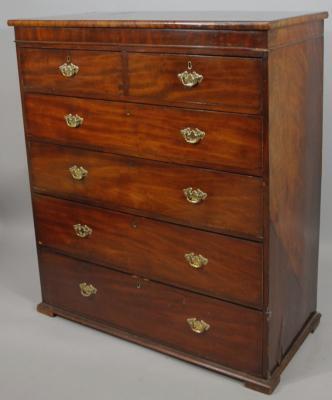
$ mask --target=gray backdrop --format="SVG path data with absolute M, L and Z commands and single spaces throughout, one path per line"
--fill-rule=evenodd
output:
M 332 0 L 234 0 L 230 1 L 196 0 L 141 1 L 133 0 L 58 0 L 51 3 L 40 0 L 2 0 L 0 4 L 0 230 L 0 398 L 8 400 L 31 399 L 87 400 L 92 398 L 105 399 L 198 399 L 257 399 L 265 396 L 244 389 L 240 384 L 207 371 L 77 325 L 59 318 L 53 319 L 47 318 L 33 311 L 40 299 L 40 295 L 26 161 L 13 29 L 6 26 L 6 19 L 68 14 L 93 11 L 180 10 L 201 10 L 318 11 L 331 9 Z M 282 377 L 282 383 L 274 396 L 275 399 L 293 399 L 300 396 L 304 399 L 330 399 L 332 390 L 332 350 L 330 341 L 332 330 L 332 314 L 329 309 L 331 273 L 332 248 L 332 191 L 331 184 L 332 162 L 332 137 L 330 133 L 332 125 L 331 99 L 332 93 L 332 63 L 331 56 L 332 34 L 332 18 L 326 21 L 325 39 L 324 132 L 321 228 L 319 291 L 319 309 L 323 314 L 322 324 L 315 335 L 311 336 Z

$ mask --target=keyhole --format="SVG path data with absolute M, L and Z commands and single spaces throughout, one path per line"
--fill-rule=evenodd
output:
M 136 285 L 139 290 L 141 287 L 141 282 L 139 281 L 137 281 L 137 285 Z
M 192 68 L 192 62 L 190 61 L 188 61 L 188 69 L 191 70 Z
M 71 58 L 69 54 L 67 57 L 67 63 L 69 64 L 71 62 Z

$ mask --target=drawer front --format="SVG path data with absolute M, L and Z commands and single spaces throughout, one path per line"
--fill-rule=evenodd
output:
M 210 233 L 122 213 L 103 210 L 49 197 L 34 195 L 34 209 L 38 242 L 55 250 L 96 263 L 117 268 L 138 275 L 224 299 L 256 307 L 261 307 L 262 301 L 262 248 L 261 244 Z M 75 231 L 77 224 L 86 225 L 93 231 L 85 237 L 80 237 Z
M 114 96 L 120 96 L 122 93 L 122 66 L 120 53 L 116 52 L 83 51 L 75 50 L 24 49 L 23 49 L 19 49 L 19 58 L 24 90 L 49 93 L 69 95 L 85 96 L 107 98 Z M 79 68 L 78 72 L 72 76 L 65 76 L 60 72 L 59 66 L 71 64 Z M 67 69 L 68 73 L 74 73 L 74 67 Z
M 197 355 L 215 362 L 253 374 L 261 375 L 262 341 L 262 316 L 260 312 L 170 287 L 90 264 L 81 262 L 42 250 L 39 255 L 42 280 L 44 301 L 49 304 L 97 320 L 102 321 L 137 335 L 142 336 L 188 353 Z M 197 324 L 197 331 L 202 329 L 202 333 L 197 333 L 192 330 L 187 320 L 193 318 L 206 322 L 209 326 L 209 330 L 203 331 L 204 326 Z
M 210 111 L 204 111 L 155 106 L 139 105 L 131 103 L 111 102 L 30 94 L 25 97 L 26 123 L 26 128 L 29 135 L 54 141 L 65 144 L 71 144 L 102 149 L 108 151 L 151 159 L 171 161 L 184 164 L 204 166 L 216 169 L 228 169 L 260 175 L 262 170 L 262 122 L 260 117 L 254 117 L 226 114 Z M 65 120 L 65 115 L 80 115 L 83 119 L 83 123 L 76 128 L 69 127 Z
M 262 179 L 232 174 L 210 171 L 197 168 L 177 166 L 170 164 L 125 157 L 34 142 L 30 142 L 32 186 L 35 190 L 79 200 L 85 200 L 112 207 L 139 212 L 156 217 L 164 218 L 188 225 L 219 231 L 235 232 L 240 234 L 258 237 L 262 236 Z M 89 174 L 80 180 L 74 179 L 69 171 L 72 166 L 86 170 Z M 185 196 L 184 189 L 188 189 Z
M 128 53 L 129 96 L 140 98 L 151 98 L 169 102 L 202 105 L 206 104 L 221 110 L 254 114 L 261 113 L 262 97 L 263 69 L 261 60 L 253 58 L 224 57 L 181 55 Z M 195 84 L 195 78 L 189 75 L 195 72 L 202 77 L 201 82 L 191 87 L 185 86 L 189 84 Z M 186 71 L 188 77 L 183 84 L 178 75 Z

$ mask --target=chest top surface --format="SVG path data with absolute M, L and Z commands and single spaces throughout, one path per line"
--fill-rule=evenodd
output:
M 132 12 L 112 13 L 108 12 L 96 13 L 95 12 L 82 14 L 49 17 L 34 19 L 13 19 L 8 21 L 9 26 L 20 26 L 61 27 L 99 27 L 122 28 L 149 28 L 164 29 L 168 28 L 177 29 L 219 29 L 242 30 L 267 30 L 304 23 L 311 21 L 324 19 L 328 17 L 328 12 L 307 13 L 305 12 L 266 12 L 210 11 L 195 11 L 191 12 Z

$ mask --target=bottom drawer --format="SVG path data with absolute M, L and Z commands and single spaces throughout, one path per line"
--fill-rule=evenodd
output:
M 262 316 L 260 312 L 160 284 L 92 264 L 79 261 L 41 249 L 39 256 L 44 302 L 62 309 L 104 322 L 129 332 L 220 364 L 232 368 L 257 375 L 261 375 L 262 343 Z M 190 320 L 195 318 L 199 321 L 195 324 Z M 208 326 L 199 322 L 203 320 Z

